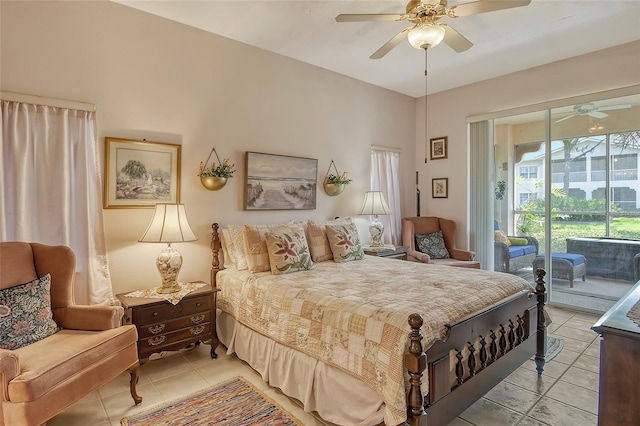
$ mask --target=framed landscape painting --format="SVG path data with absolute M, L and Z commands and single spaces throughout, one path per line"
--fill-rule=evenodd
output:
M 317 159 L 252 152 L 246 152 L 246 162 L 245 201 L 244 206 L 246 210 L 307 210 L 316 208 L 317 172 Z
M 180 165 L 181 147 L 180 145 L 106 137 L 105 142 L 105 170 L 103 203 L 105 208 L 149 208 L 154 207 L 156 203 L 179 203 L 180 187 Z

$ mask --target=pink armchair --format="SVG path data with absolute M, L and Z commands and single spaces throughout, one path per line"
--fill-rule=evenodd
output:
M 42 424 L 84 396 L 127 370 L 131 373 L 130 391 L 135 404 L 139 404 L 142 399 L 136 394 L 136 384 L 140 368 L 137 353 L 137 334 L 135 326 L 120 326 L 124 308 L 117 306 L 91 306 L 75 305 L 73 298 L 73 283 L 75 271 L 75 255 L 69 247 L 19 242 L 2 242 L 0 246 L 0 291 L 30 282 L 47 274 L 51 274 L 51 305 L 54 321 L 61 330 L 36 342 L 12 350 L 0 349 L 0 425 L 33 425 Z M 13 307 L 5 307 L 5 313 Z M 7 330 L 2 330 L 7 337 Z
M 455 248 L 455 238 L 456 225 L 454 221 L 436 217 L 408 217 L 402 219 L 402 238 L 404 246 L 408 246 L 407 259 L 411 261 L 461 267 L 480 269 L 480 263 L 475 260 L 476 253 L 472 251 L 459 249 Z M 427 254 L 416 250 L 415 234 L 431 234 L 442 230 L 444 243 L 449 253 L 450 258 L 438 259 L 433 259 Z

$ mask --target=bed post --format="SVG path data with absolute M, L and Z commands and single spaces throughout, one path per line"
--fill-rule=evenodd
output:
M 218 223 L 213 223 L 211 226 L 212 232 L 210 246 L 212 253 L 211 268 L 211 272 L 210 283 L 213 288 L 217 285 L 215 280 L 217 272 L 220 271 L 219 253 L 221 249 L 221 242 L 218 231 L 219 227 Z
M 423 324 L 423 319 L 419 314 L 415 313 L 409 316 L 408 320 L 411 330 L 409 337 L 410 341 L 408 351 L 405 355 L 405 366 L 410 377 L 409 382 L 410 389 L 407 398 L 407 423 L 411 426 L 425 426 L 427 417 L 424 407 L 424 399 L 421 389 L 422 376 L 427 366 L 427 362 L 422 343 L 423 336 L 421 332 L 421 328 Z
M 543 269 L 536 269 L 536 283 L 535 292 L 537 299 L 537 318 L 536 349 L 535 362 L 538 375 L 541 375 L 543 371 L 545 362 L 545 356 L 547 347 L 546 324 L 545 314 L 544 310 L 546 295 L 545 283 L 543 279 L 546 274 Z

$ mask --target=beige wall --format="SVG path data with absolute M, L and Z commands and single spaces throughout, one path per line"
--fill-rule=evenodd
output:
M 416 168 L 419 172 L 422 197 L 421 213 L 425 215 L 446 216 L 458 222 L 457 244 L 467 248 L 468 199 L 468 168 L 469 162 L 468 151 L 467 117 L 474 116 L 598 92 L 640 84 L 640 41 L 630 43 L 519 72 L 431 95 L 428 100 L 428 118 L 427 139 L 442 136 L 448 136 L 449 148 L 448 159 L 424 162 L 425 139 L 424 134 L 424 98 L 416 100 Z M 449 177 L 449 199 L 431 199 L 431 178 Z
M 2 1 L 0 5 L 1 23 L 1 90 L 89 102 L 97 105 L 98 136 L 102 143 L 106 136 L 182 144 L 181 201 L 185 204 L 190 223 L 199 239 L 196 243 L 175 244 L 185 258 L 180 280 L 209 280 L 209 235 L 210 223 L 259 223 L 308 218 L 322 219 L 356 214 L 369 187 L 370 146 L 374 144 L 401 148 L 404 210 L 411 211 L 414 191 L 415 100 L 359 81 L 110 2 L 20 2 Z M 243 212 L 244 151 L 252 151 L 317 158 L 319 179 L 323 179 L 332 158 L 341 171 L 347 171 L 354 181 L 339 197 L 329 197 L 320 188 L 315 211 Z M 107 246 L 114 289 L 116 293 L 160 284 L 154 261 L 162 246 L 137 242 L 152 216 L 152 209 L 104 209 Z M 236 164 L 238 172 L 222 191 L 210 192 L 201 187 L 196 172 L 200 161 L 205 161 L 212 147 Z

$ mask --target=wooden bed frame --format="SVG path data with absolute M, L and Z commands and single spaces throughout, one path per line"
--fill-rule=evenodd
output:
M 411 329 L 409 336 L 410 342 L 405 358 L 405 366 L 409 375 L 409 389 L 407 399 L 407 426 L 430 426 L 447 424 L 478 400 L 491 389 L 534 355 L 537 373 L 541 375 L 544 367 L 547 342 L 544 310 L 546 295 L 544 282 L 545 270 L 536 269 L 536 285 L 534 294 L 520 293 L 507 298 L 482 312 L 463 319 L 447 327 L 446 339 L 434 343 L 426 352 L 421 344 L 423 319 L 419 314 L 411 314 L 407 320 Z M 217 272 L 221 270 L 219 255 L 221 248 L 218 223 L 213 223 L 212 227 L 211 248 L 212 252 L 211 275 L 211 284 L 215 287 Z M 455 383 L 451 386 L 450 365 L 450 353 L 455 353 Z M 425 397 L 420 390 L 424 374 L 428 375 L 429 391 Z M 463 354 L 467 352 L 472 355 L 465 358 Z

